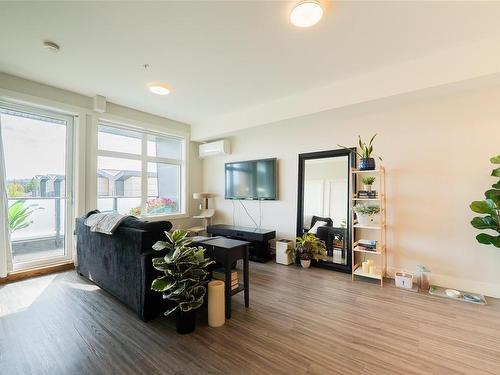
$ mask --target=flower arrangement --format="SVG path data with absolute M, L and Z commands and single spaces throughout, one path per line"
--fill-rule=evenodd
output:
M 177 203 L 170 198 L 153 198 L 147 200 L 146 205 L 146 212 L 149 214 L 161 214 L 175 212 L 177 207 Z M 136 216 L 141 216 L 141 207 L 135 207 L 129 210 L 129 214 Z

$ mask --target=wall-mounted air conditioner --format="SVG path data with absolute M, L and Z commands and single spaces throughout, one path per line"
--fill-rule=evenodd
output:
M 210 156 L 230 154 L 230 144 L 229 140 L 220 140 L 199 145 L 199 157 L 202 158 Z

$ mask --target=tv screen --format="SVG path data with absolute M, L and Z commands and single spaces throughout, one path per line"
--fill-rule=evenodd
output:
M 225 163 L 225 199 L 243 199 L 266 200 L 277 200 L 276 171 L 277 159 L 263 159 L 260 160 Z

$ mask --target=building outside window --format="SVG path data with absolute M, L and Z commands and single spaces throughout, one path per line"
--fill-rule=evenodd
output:
M 175 215 L 185 213 L 185 139 L 180 137 L 172 136 L 145 131 L 132 130 L 117 124 L 101 121 L 98 127 L 97 186 L 97 205 L 99 210 L 103 212 L 115 212 L 140 216 L 154 216 Z

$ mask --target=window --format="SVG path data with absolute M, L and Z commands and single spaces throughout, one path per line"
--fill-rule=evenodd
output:
M 72 143 L 73 117 L 24 106 L 0 103 L 0 123 L 2 134 L 0 145 L 4 150 L 8 204 L 8 215 L 11 241 L 13 270 L 17 270 L 48 265 L 71 259 L 72 255 L 71 233 L 72 223 L 72 162 L 73 158 Z
M 185 212 L 184 202 L 185 192 L 184 170 L 185 166 L 185 142 L 183 138 L 127 129 L 115 124 L 100 121 L 98 129 L 97 188 L 97 207 L 102 212 L 111 211 L 138 216 L 152 216 L 181 214 Z

